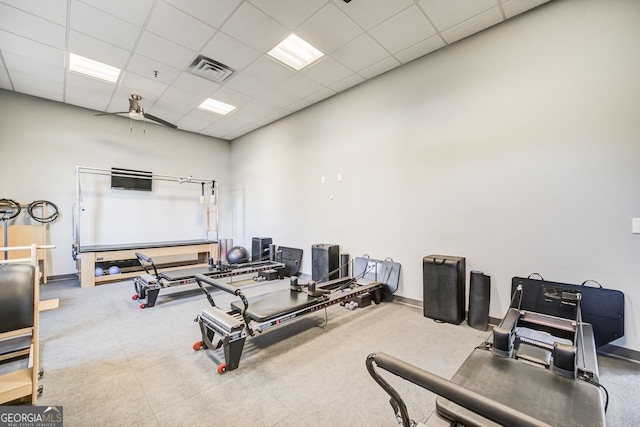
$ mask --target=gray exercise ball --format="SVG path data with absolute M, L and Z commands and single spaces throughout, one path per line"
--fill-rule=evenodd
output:
M 250 257 L 249 252 L 247 249 L 241 246 L 234 246 L 228 251 L 227 256 L 227 260 L 229 264 L 236 264 L 241 263 L 248 262 Z

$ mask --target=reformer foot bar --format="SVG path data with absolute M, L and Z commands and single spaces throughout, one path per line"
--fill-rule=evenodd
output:
M 216 350 L 223 346 L 225 361 L 217 367 L 218 374 L 238 368 L 247 334 L 254 335 L 297 319 L 334 305 L 364 297 L 378 305 L 389 293 L 389 284 L 376 281 L 360 284 L 352 277 L 346 277 L 318 284 L 311 282 L 307 285 L 296 285 L 292 279 L 291 288 L 247 298 L 240 288 L 224 283 L 203 275 L 196 275 L 196 281 L 205 293 L 211 306 L 202 310 L 195 320 L 199 324 L 202 339 L 193 345 L 194 350 L 205 348 Z M 363 265 L 372 264 L 363 272 L 362 277 L 366 277 L 374 269 L 389 274 L 381 274 L 381 280 L 390 277 L 396 287 L 399 276 L 400 264 L 389 261 L 379 261 L 366 259 Z M 240 300 L 231 302 L 231 310 L 224 311 L 216 306 L 209 292 L 204 288 L 205 284 L 237 296 Z
M 137 300 L 146 299 L 146 302 L 140 303 L 140 308 L 149 308 L 154 307 L 159 293 L 161 289 L 179 285 L 191 284 L 196 282 L 195 276 L 199 274 L 217 279 L 247 275 L 258 273 L 262 271 L 273 270 L 278 273 L 278 277 L 282 275 L 285 264 L 279 262 L 269 261 L 260 261 L 238 264 L 221 264 L 214 266 L 207 266 L 169 271 L 159 272 L 152 258 L 145 255 L 139 252 L 134 253 L 145 270 L 145 273 L 135 278 L 134 282 L 135 293 L 132 297 L 133 300 Z

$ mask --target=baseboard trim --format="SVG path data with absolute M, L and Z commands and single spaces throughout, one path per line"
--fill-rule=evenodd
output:
M 68 280 L 78 280 L 79 277 L 77 273 L 73 274 L 66 274 L 62 275 L 48 276 L 47 278 L 47 282 L 57 281 Z
M 402 296 L 392 295 L 391 300 L 392 302 L 396 302 L 402 304 L 408 305 L 420 308 L 422 308 L 423 305 L 421 301 L 409 298 L 404 297 Z
M 636 362 L 640 362 L 640 351 L 637 351 L 622 347 L 611 344 L 606 344 L 598 348 L 598 353 L 609 356 L 617 357 Z

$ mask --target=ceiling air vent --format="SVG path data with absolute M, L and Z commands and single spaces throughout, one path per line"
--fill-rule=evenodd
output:
M 200 55 L 193 62 L 189 67 L 192 73 L 208 79 L 220 84 L 227 80 L 236 71 L 231 68 L 210 58 Z

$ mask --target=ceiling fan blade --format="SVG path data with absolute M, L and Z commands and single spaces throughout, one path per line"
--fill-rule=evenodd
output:
M 102 113 L 94 114 L 94 116 L 114 115 L 123 114 L 127 114 L 130 112 L 126 111 L 128 112 L 120 112 L 106 113 Z
M 177 126 L 164 120 L 147 113 L 144 113 L 144 117 L 148 119 L 164 125 L 172 128 L 176 130 Z

